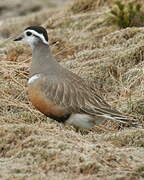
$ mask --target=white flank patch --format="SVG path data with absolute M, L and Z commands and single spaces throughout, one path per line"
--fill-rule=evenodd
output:
M 39 37 L 43 42 L 44 43 L 48 45 L 48 42 L 43 35 L 44 34 L 39 33 L 34 30 L 29 30 L 29 29 L 25 31 L 25 33 L 28 32 L 30 32 L 35 35 Z
M 30 79 L 29 77 L 28 84 L 34 83 L 33 82 L 40 77 L 40 74 L 37 74 L 33 75 Z
M 93 122 L 94 120 L 90 115 L 84 114 L 72 114 L 68 120 L 66 122 L 77 127 L 82 128 L 92 128 L 94 124 Z

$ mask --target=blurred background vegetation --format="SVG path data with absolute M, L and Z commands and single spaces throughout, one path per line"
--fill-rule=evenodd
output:
M 13 180 L 37 180 L 41 179 L 64 180 L 93 180 L 97 179 L 120 180 L 136 180 L 144 178 L 144 129 L 120 127 L 116 122 L 108 121 L 101 125 L 90 130 L 76 132 L 74 128 L 67 125 L 63 126 L 56 122 L 47 118 L 33 107 L 27 98 L 27 82 L 29 75 L 29 69 L 31 62 L 31 52 L 30 48 L 22 43 L 16 43 L 12 40 L 28 26 L 33 25 L 42 25 L 47 29 L 49 37 L 49 44 L 55 58 L 65 67 L 82 77 L 102 95 L 111 105 L 127 115 L 135 117 L 140 125 L 144 123 L 144 20 L 144 5 L 143 0 L 47 0 L 4 0 L 0 2 L 0 106 L 0 179 Z

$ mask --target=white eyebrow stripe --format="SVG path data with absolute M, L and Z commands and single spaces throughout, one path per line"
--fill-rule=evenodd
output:
M 44 34 L 39 33 L 34 30 L 30 30 L 28 29 L 24 32 L 27 33 L 25 32 L 30 32 L 35 35 L 39 37 L 43 42 L 44 43 L 48 45 L 48 42 L 43 35 Z

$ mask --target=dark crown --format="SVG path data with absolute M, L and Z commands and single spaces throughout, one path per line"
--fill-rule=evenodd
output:
M 46 41 L 48 41 L 48 35 L 46 30 L 41 26 L 30 26 L 25 29 L 26 30 L 33 30 L 41 34 L 43 34 L 43 36 L 44 36 Z

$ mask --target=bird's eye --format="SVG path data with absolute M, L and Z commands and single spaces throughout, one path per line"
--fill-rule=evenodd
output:
M 28 31 L 29 32 L 26 32 L 27 37 L 28 36 L 31 36 L 32 34 L 32 33 Z

